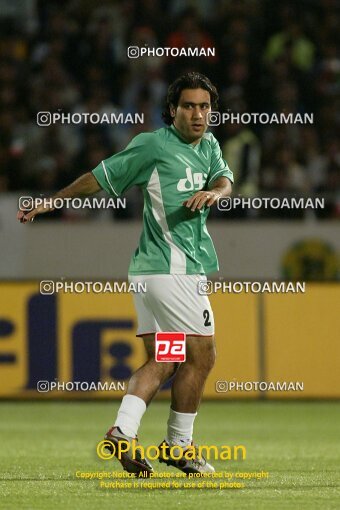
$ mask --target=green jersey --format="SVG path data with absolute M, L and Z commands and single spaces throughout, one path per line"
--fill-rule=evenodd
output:
M 206 222 L 209 212 L 208 206 L 193 212 L 182 204 L 199 190 L 207 190 L 216 178 L 224 176 L 233 181 L 233 175 L 226 162 L 222 158 L 220 147 L 212 133 L 205 133 L 199 144 L 195 145 L 185 142 L 175 127 L 171 126 L 149 133 L 143 133 L 136 136 L 124 150 L 103 161 L 93 170 L 93 174 L 102 188 L 115 197 L 119 196 L 134 185 L 140 186 L 144 196 L 143 229 L 138 247 L 132 258 L 129 269 L 129 274 L 204 274 L 218 270 L 217 256 L 210 236 L 206 227 Z

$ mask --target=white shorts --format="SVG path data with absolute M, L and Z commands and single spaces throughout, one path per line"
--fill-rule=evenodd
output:
M 208 280 L 205 275 L 192 275 L 153 274 L 149 275 L 129 275 L 129 282 L 145 286 L 146 292 L 133 293 L 135 306 L 138 318 L 138 327 L 136 337 L 161 331 L 168 332 L 182 332 L 192 336 L 210 336 L 214 334 L 214 318 L 208 296 L 199 294 L 198 285 L 200 281 L 204 282 Z

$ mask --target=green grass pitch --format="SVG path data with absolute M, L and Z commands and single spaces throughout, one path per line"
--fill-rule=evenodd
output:
M 217 471 L 239 472 L 269 471 L 269 479 L 248 481 L 244 489 L 141 489 L 104 489 L 99 487 L 99 481 L 75 479 L 75 471 L 121 471 L 118 461 L 103 461 L 96 456 L 96 445 L 108 428 L 117 410 L 118 402 L 71 402 L 0 402 L 0 509 L 64 510 L 143 509 L 178 508 L 187 509 L 198 507 L 202 509 L 274 509 L 323 510 L 340 508 L 340 407 L 338 402 L 203 402 L 195 425 L 195 441 L 202 444 L 231 445 L 244 444 L 247 449 L 247 458 L 243 461 L 212 461 Z M 163 401 L 155 401 L 144 416 L 139 438 L 143 445 L 159 444 L 164 436 L 169 404 Z M 155 470 L 176 473 L 174 469 L 154 461 Z

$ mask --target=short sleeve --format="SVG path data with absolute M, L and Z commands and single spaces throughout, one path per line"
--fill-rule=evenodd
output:
M 208 178 L 208 185 L 217 178 L 222 176 L 227 177 L 233 184 L 234 180 L 233 173 L 229 168 L 227 162 L 223 158 L 221 149 L 218 142 L 212 134 L 211 136 L 211 141 L 212 149 L 210 170 Z
M 157 148 L 158 150 L 157 136 L 153 133 L 143 133 L 136 136 L 124 150 L 102 161 L 92 172 L 101 187 L 111 195 L 118 197 L 119 196 L 134 185 L 142 185 L 148 181 L 149 175 L 157 158 Z

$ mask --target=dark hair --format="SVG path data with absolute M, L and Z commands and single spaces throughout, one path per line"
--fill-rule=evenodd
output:
M 206 76 L 197 72 L 188 72 L 178 78 L 169 86 L 166 101 L 166 106 L 162 114 L 162 118 L 167 125 L 171 125 L 173 121 L 173 117 L 171 117 L 170 110 L 171 105 L 177 108 L 181 93 L 185 89 L 196 89 L 201 88 L 209 92 L 211 102 L 212 110 L 216 110 L 218 106 L 218 93 L 216 88 Z

